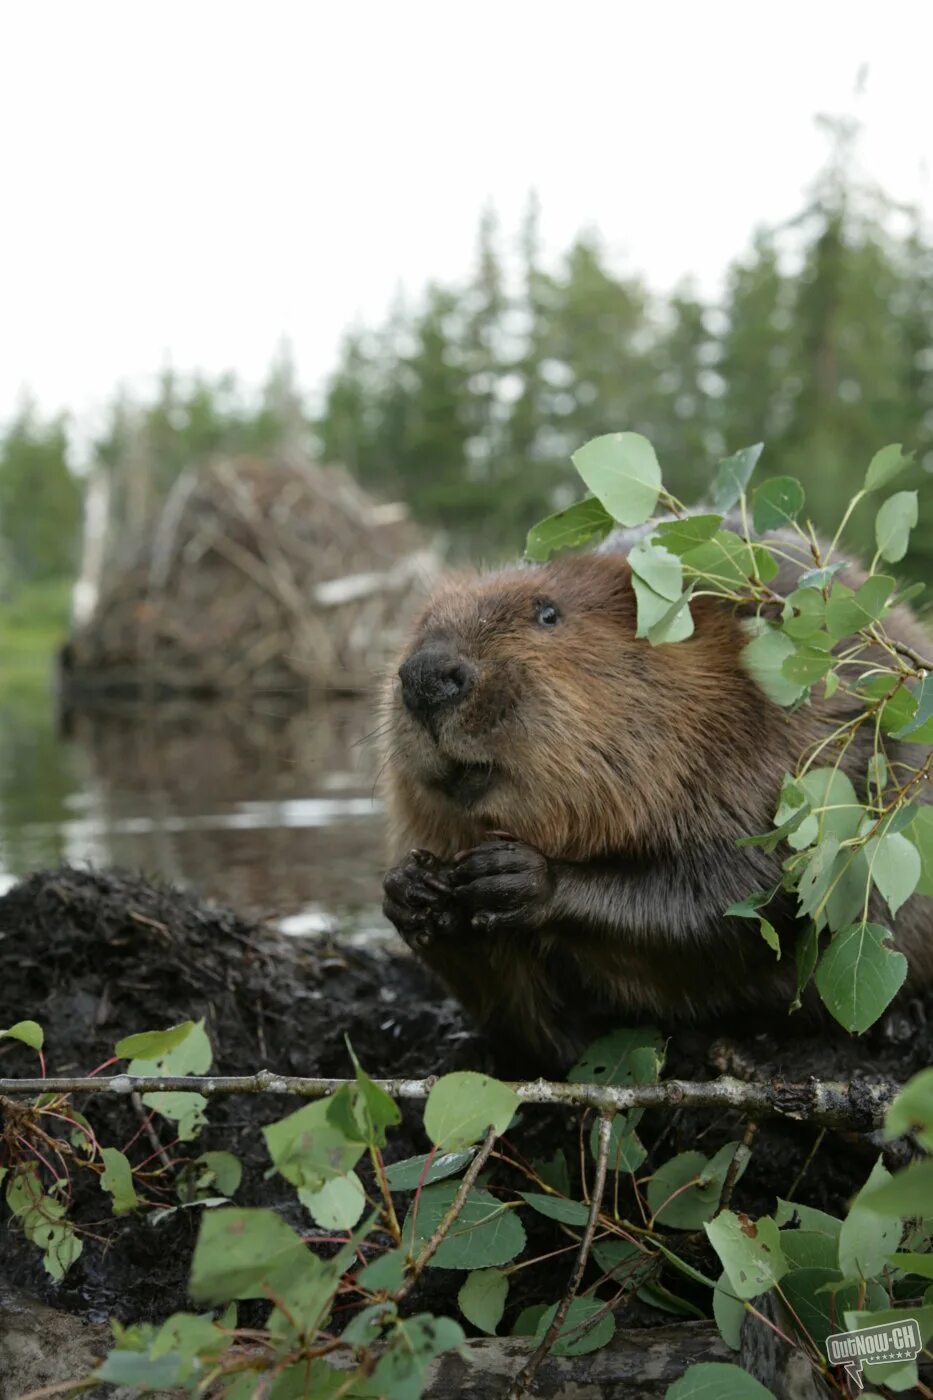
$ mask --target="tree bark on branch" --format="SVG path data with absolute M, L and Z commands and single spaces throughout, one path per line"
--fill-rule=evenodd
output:
M 789 1082 L 780 1078 L 747 1082 L 724 1076 L 710 1081 L 667 1080 L 657 1084 L 620 1087 L 537 1080 L 510 1084 L 522 1103 L 591 1108 L 600 1111 L 618 1112 L 639 1108 L 734 1109 L 752 1118 L 785 1117 L 851 1131 L 867 1132 L 882 1126 L 887 1108 L 902 1085 L 889 1079 L 844 1082 L 816 1080 Z M 285 1076 L 264 1069 L 250 1076 L 132 1076 L 125 1074 L 98 1077 L 0 1078 L 0 1097 L 48 1094 L 119 1094 L 188 1091 L 208 1097 L 224 1094 L 279 1094 L 318 1099 L 356 1081 L 347 1079 Z M 381 1079 L 373 1082 L 394 1098 L 410 1100 L 426 1099 L 437 1078 Z

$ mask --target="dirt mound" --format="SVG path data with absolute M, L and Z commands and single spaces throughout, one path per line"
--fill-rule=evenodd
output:
M 48 1074 L 86 1074 L 112 1057 L 115 1042 L 128 1033 L 203 1017 L 219 1073 L 247 1073 L 263 1067 L 299 1074 L 341 1076 L 351 1071 L 344 1035 L 371 1073 L 419 1076 L 460 1066 L 480 1054 L 455 1005 L 441 996 L 415 960 L 381 951 L 364 953 L 325 942 L 299 943 L 169 887 L 158 887 L 128 875 L 66 869 L 33 875 L 0 899 L 0 1026 L 30 1017 L 44 1025 Z M 185 1284 L 198 1211 L 180 1211 L 155 1230 L 136 1216 L 107 1221 L 98 1182 L 88 1173 L 76 1173 L 73 1219 L 90 1230 L 81 1258 L 58 1287 L 46 1277 L 37 1253 L 6 1216 L 0 1227 L 7 1280 L 95 1320 L 160 1317 L 185 1303 Z M 240 1156 L 245 1172 L 238 1199 L 294 1212 L 294 1192 L 280 1179 L 263 1180 L 269 1162 L 259 1128 L 295 1108 L 292 1098 L 264 1095 L 213 1099 L 207 1127 L 190 1154 L 222 1149 Z M 103 1144 L 124 1146 L 140 1128 L 130 1103 L 99 1096 L 80 1103 Z M 35 1075 L 36 1055 L 15 1041 L 0 1041 L 0 1076 Z M 390 1158 L 425 1150 L 416 1109 L 392 1139 Z M 136 1163 L 150 1151 L 138 1141 L 131 1155 Z
M 337 942 L 299 943 L 182 892 L 125 875 L 66 869 L 32 876 L 0 899 L 0 1026 L 31 1017 L 45 1026 L 48 1074 L 86 1074 L 110 1059 L 115 1042 L 125 1034 L 203 1017 L 220 1073 L 248 1073 L 264 1067 L 295 1074 L 343 1076 L 350 1070 L 345 1034 L 372 1075 L 416 1077 L 466 1067 L 491 1069 L 488 1050 L 418 964 L 405 955 L 341 948 Z M 0 1226 L 6 1281 L 91 1320 L 156 1318 L 186 1305 L 185 1286 L 198 1223 L 196 1210 L 180 1210 L 156 1227 L 143 1214 L 112 1218 L 93 1174 L 76 1171 L 72 1217 L 85 1231 L 84 1251 L 61 1285 L 51 1283 L 36 1252 L 6 1215 Z M 843 1078 L 875 1073 L 901 1079 L 932 1060 L 933 1016 L 919 1004 L 858 1041 L 804 1030 L 792 1021 L 783 1037 L 769 1033 L 740 1042 L 680 1031 L 669 1044 L 667 1073 L 702 1079 L 721 1073 Z M 791 1195 L 839 1215 L 866 1178 L 879 1148 L 869 1138 L 831 1134 L 789 1120 L 762 1123 L 748 1170 L 736 1190 L 735 1205 L 755 1215 L 773 1210 L 775 1197 Z M 206 1128 L 196 1144 L 175 1146 L 172 1157 L 223 1149 L 240 1157 L 245 1174 L 236 1198 L 244 1204 L 273 1206 L 304 1229 L 292 1188 L 266 1173 L 269 1163 L 259 1128 L 296 1108 L 294 1098 L 264 1095 L 213 1098 Z M 648 1113 L 638 1131 L 650 1153 L 645 1172 L 681 1151 L 697 1147 L 709 1154 L 744 1131 L 735 1114 Z M 576 1117 L 559 1110 L 527 1110 L 510 1138 L 526 1158 L 550 1158 L 560 1145 L 572 1164 L 580 1154 Z M 79 1105 L 104 1145 L 127 1146 L 135 1167 L 151 1152 L 129 1101 L 113 1096 L 87 1096 Z M 509 1308 L 559 1295 L 567 1275 L 565 1258 L 517 1273 Z M 455 1314 L 459 1275 L 430 1270 L 416 1297 L 418 1307 Z M 426 1150 L 419 1104 L 403 1106 L 404 1124 L 390 1135 L 390 1161 Z M 0 1041 L 0 1076 L 36 1074 L 35 1054 L 16 1042 Z M 624 1325 L 657 1325 L 658 1313 L 635 1300 L 619 1313 Z M 535 1253 L 554 1248 L 553 1228 L 538 1218 L 530 1222 Z

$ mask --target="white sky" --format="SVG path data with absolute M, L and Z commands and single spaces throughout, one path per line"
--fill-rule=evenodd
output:
M 371 0 L 5 0 L 0 10 L 0 415 L 7 418 L 28 386 L 45 409 L 69 408 L 86 425 L 120 382 L 138 386 L 169 360 L 178 370 L 234 368 L 248 383 L 259 383 L 283 334 L 291 340 L 304 386 L 315 388 L 332 366 L 341 332 L 353 321 L 380 319 L 400 283 L 415 292 L 430 278 L 458 278 L 471 264 L 479 210 L 491 199 L 513 232 L 532 186 L 541 196 L 546 249 L 558 253 L 581 226 L 596 224 L 620 259 L 663 289 L 690 273 L 711 291 L 728 259 L 745 246 L 755 225 L 794 213 L 827 148 L 812 119 L 817 111 L 856 113 L 865 125 L 863 164 L 895 196 L 933 208 L 931 184 L 933 8 L 924 0 L 851 1 L 655 0 L 652 5 L 596 0 Z M 856 74 L 868 63 L 867 91 L 855 99 Z

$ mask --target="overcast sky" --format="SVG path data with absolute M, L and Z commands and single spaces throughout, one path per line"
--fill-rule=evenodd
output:
M 745 246 L 755 225 L 793 214 L 827 147 L 812 119 L 817 111 L 856 113 L 864 123 L 863 163 L 894 196 L 933 208 L 932 7 L 924 0 L 705 3 L 484 0 L 10 0 L 0 7 L 0 419 L 8 416 L 27 387 L 46 409 L 69 408 L 86 424 L 120 382 L 138 386 L 168 361 L 181 370 L 234 368 L 249 382 L 259 382 L 282 335 L 292 341 L 303 383 L 314 388 L 332 367 L 341 332 L 353 321 L 380 319 L 399 284 L 415 292 L 430 278 L 457 278 L 469 268 L 480 208 L 491 200 L 514 230 L 531 187 L 540 193 L 546 249 L 558 253 L 582 225 L 596 224 L 619 259 L 663 289 L 689 274 L 713 291 L 726 261 Z M 856 76 L 868 64 L 866 92 L 855 98 Z

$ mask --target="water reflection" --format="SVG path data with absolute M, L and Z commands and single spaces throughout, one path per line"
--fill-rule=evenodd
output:
M 373 791 L 378 765 L 372 705 L 359 702 L 332 703 L 299 712 L 271 696 L 250 710 L 215 704 L 116 709 L 75 716 L 60 733 L 50 694 L 0 694 L 0 881 L 64 860 L 126 867 L 179 882 L 261 916 L 279 918 L 290 933 L 311 933 L 333 929 L 363 937 L 388 932 L 379 912 L 382 848 L 382 815 Z

